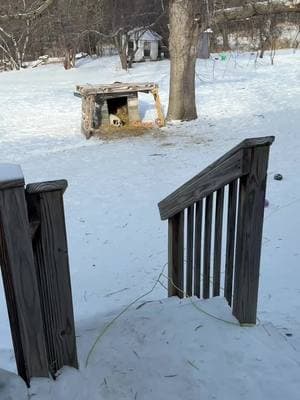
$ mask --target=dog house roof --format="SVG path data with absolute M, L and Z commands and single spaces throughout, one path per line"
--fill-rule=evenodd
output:
M 76 87 L 76 91 L 79 95 L 86 96 L 100 94 L 109 94 L 141 92 L 145 92 L 147 93 L 152 91 L 158 88 L 158 85 L 152 82 L 140 83 L 129 83 L 115 82 L 111 84 L 93 85 L 92 84 L 78 85 Z

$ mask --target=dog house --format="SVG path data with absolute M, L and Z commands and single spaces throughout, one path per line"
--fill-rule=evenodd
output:
M 112 128 L 121 129 L 126 126 L 143 127 L 144 125 L 141 121 L 139 110 L 138 92 L 151 93 L 154 98 L 157 114 L 156 124 L 161 127 L 165 123 L 158 92 L 158 85 L 154 83 L 126 83 L 116 82 L 112 84 L 102 85 L 78 85 L 74 94 L 82 99 L 82 132 L 88 139 L 93 135 L 98 135 L 108 131 Z

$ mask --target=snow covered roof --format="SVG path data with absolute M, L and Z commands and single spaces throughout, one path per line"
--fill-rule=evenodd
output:
M 137 28 L 128 33 L 131 40 L 135 40 L 139 39 L 141 41 L 158 41 L 162 40 L 162 38 L 159 34 L 154 31 L 150 29 L 138 28 Z

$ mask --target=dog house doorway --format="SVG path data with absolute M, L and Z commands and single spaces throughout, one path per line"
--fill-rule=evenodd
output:
M 128 125 L 129 123 L 128 108 L 128 98 L 124 96 L 122 97 L 115 97 L 108 99 L 107 98 L 108 113 L 111 114 L 116 115 L 121 120 L 124 125 Z

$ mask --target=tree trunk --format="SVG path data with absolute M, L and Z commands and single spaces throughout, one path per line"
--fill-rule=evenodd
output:
M 64 67 L 67 71 L 68 70 L 75 67 L 75 52 L 73 48 L 67 48 L 65 54 Z
M 197 118 L 197 114 L 195 98 L 195 67 L 197 56 L 199 41 L 199 37 L 200 31 L 199 24 L 195 19 L 198 0 L 192 0 L 188 2 L 181 0 L 172 0 L 170 3 L 169 15 L 170 19 L 170 31 L 169 44 L 171 68 L 170 77 L 170 83 L 169 104 L 167 120 L 191 120 Z
M 264 36 L 262 32 L 260 32 L 260 51 L 259 58 L 263 59 L 265 51 L 267 47 L 268 38 Z
M 229 40 L 228 35 L 228 30 L 226 26 L 224 26 L 221 31 L 223 43 L 223 51 L 227 51 L 230 50 Z
M 120 58 L 121 64 L 122 69 L 126 71 L 128 70 L 127 50 L 127 42 L 126 35 L 125 35 L 122 33 L 116 36 L 115 35 L 114 42 L 116 47 Z
M 200 32 L 212 24 L 223 24 L 229 21 L 234 21 L 252 18 L 253 16 L 287 13 L 296 13 L 300 11 L 300 0 L 279 0 L 254 2 L 238 7 L 233 7 L 217 10 L 212 16 L 207 15 L 207 20 L 205 20 L 205 14 L 209 9 L 207 0 L 169 0 L 169 27 L 170 33 L 169 42 L 170 60 L 171 64 L 170 79 L 169 107 L 167 117 L 168 120 L 191 120 L 197 118 L 197 114 L 195 100 L 195 67 L 199 42 Z
M 128 67 L 127 57 L 126 50 L 125 52 L 123 48 L 119 53 L 121 64 L 122 69 L 127 71 Z

